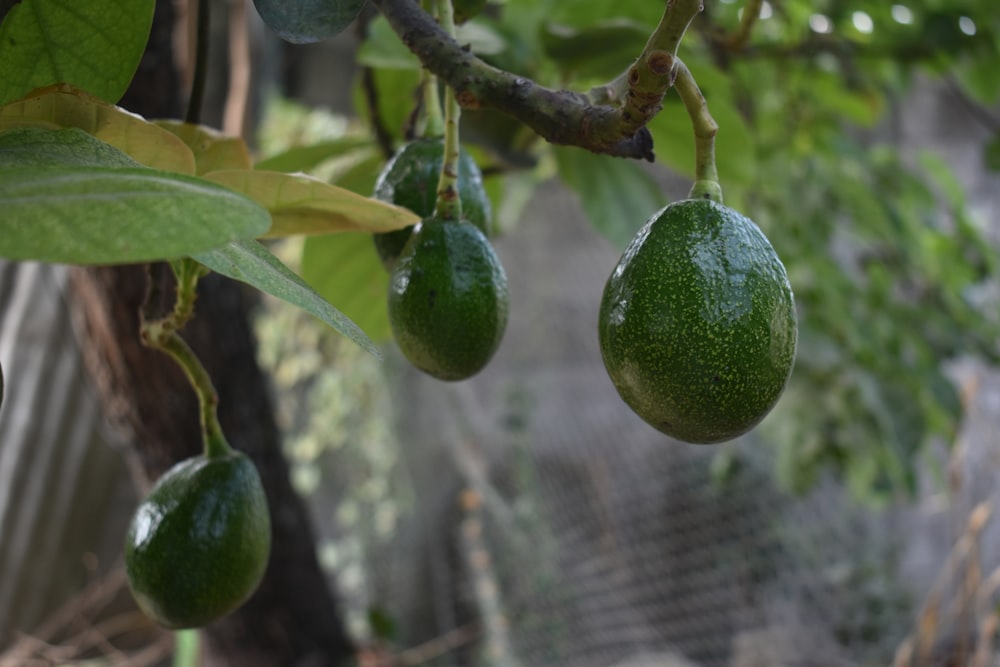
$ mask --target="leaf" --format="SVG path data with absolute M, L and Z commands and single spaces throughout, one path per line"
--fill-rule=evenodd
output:
M 576 148 L 555 147 L 554 151 L 558 166 L 558 171 L 564 182 L 576 192 L 592 225 L 617 246 L 623 248 L 648 218 L 665 204 L 663 195 L 648 174 L 636 163 L 593 154 Z
M 24 98 L 0 107 L 0 131 L 16 127 L 31 126 L 49 128 L 79 128 L 134 158 L 137 162 L 153 168 L 193 175 L 195 171 L 195 157 L 183 141 L 168 131 L 120 108 L 105 102 L 81 90 L 65 84 L 60 84 L 33 91 Z
M 286 41 L 293 43 L 307 43 L 316 42 L 340 33 L 351 24 L 365 4 L 365 0 L 297 0 L 293 2 L 286 0 L 254 0 L 254 4 L 264 23 Z
M 541 42 L 546 54 L 566 72 L 581 76 L 588 76 L 612 78 L 622 72 L 638 55 L 649 35 L 648 27 L 630 20 L 616 19 L 597 23 L 581 28 L 577 28 L 559 23 L 547 22 L 541 28 Z
M 264 171 L 273 171 L 289 173 L 299 171 L 308 171 L 328 160 L 344 155 L 353 150 L 371 146 L 372 142 L 369 138 L 355 137 L 345 137 L 302 146 L 297 146 L 258 162 L 253 168 Z
M 41 167 L 7 168 L 0 171 L 0 239 L 0 256 L 8 259 L 80 264 L 119 264 L 178 258 L 225 244 L 234 239 L 257 236 L 267 230 L 270 220 L 266 210 L 244 197 L 201 179 L 143 168 L 125 168 L 70 165 Z
M 966 194 L 963 187 L 956 177 L 950 165 L 940 155 L 928 150 L 921 150 L 918 156 L 919 163 L 933 179 L 940 188 L 943 195 L 947 198 L 949 205 L 955 209 L 960 209 L 964 206 L 966 199 Z
M 419 217 L 404 208 L 359 195 L 344 188 L 332 185 L 306 175 L 254 170 L 225 170 L 205 174 L 205 178 L 246 195 L 269 210 L 274 222 L 266 237 L 273 238 L 299 234 L 312 235 L 349 231 L 385 232 L 403 228 L 419 221 Z
M 377 358 L 382 358 L 374 344 L 358 326 L 325 300 L 302 279 L 258 242 L 251 240 L 232 241 L 224 247 L 191 256 L 215 272 L 246 283 L 260 290 L 305 310 L 347 337 Z
M 305 240 L 302 257 L 301 268 L 303 277 L 327 300 L 335 304 L 376 342 L 388 341 L 391 336 L 386 303 L 386 295 L 388 288 L 388 275 L 379 261 L 370 234 L 347 233 L 333 236 L 311 237 Z
M 153 124 L 166 130 L 183 141 L 193 153 L 196 166 L 196 174 L 201 175 L 211 171 L 227 169 L 250 169 L 253 165 L 246 142 L 240 137 L 227 136 L 210 127 L 173 120 L 155 120 Z
M 964 58 L 953 67 L 956 81 L 961 85 L 962 89 L 978 103 L 988 107 L 993 107 L 1000 98 L 1000 79 L 996 72 L 996 57 Z
M 77 128 L 50 130 L 33 127 L 25 127 L 0 132 L 0 170 L 5 168 L 22 169 L 28 167 L 53 166 L 143 167 L 139 163 L 120 151 Z
M 417 58 L 401 41 L 393 31 L 385 17 L 379 16 L 373 20 L 369 26 L 367 38 L 359 48 L 357 54 L 357 61 L 359 65 L 380 69 L 403 69 L 420 70 L 421 64 Z
M 155 0 L 23 0 L 14 3 L 0 27 L 0 104 L 15 100 L 37 87 L 65 82 L 89 91 L 106 102 L 115 103 L 121 98 L 135 73 L 147 42 L 154 14 Z

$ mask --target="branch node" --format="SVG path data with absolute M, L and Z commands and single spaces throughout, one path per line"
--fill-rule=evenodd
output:
M 666 75 L 670 73 L 674 63 L 674 55 L 668 52 L 661 50 L 653 50 L 648 55 L 646 59 L 646 63 L 652 73 L 659 75 Z

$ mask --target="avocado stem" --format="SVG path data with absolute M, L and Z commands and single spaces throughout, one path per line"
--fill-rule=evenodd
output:
M 140 339 L 148 347 L 158 349 L 169 355 L 182 369 L 192 385 L 198 399 L 205 457 L 212 458 L 227 455 L 232 451 L 225 438 L 217 416 L 218 394 L 207 371 L 194 352 L 177 331 L 193 316 L 197 292 L 197 281 L 209 271 L 193 259 L 186 258 L 169 263 L 176 277 L 176 298 L 173 311 L 165 317 L 158 319 L 147 319 L 145 309 L 141 316 Z
M 225 438 L 217 415 L 218 395 L 208 373 L 192 349 L 178 333 L 174 332 L 158 343 L 157 347 L 169 355 L 181 366 L 193 387 L 198 398 L 205 458 L 217 458 L 230 454 L 232 450 Z
M 422 87 L 424 111 L 423 116 L 423 127 L 419 136 L 435 137 L 443 135 L 445 123 L 439 93 L 437 77 L 424 68 L 422 72 Z
M 459 152 L 459 123 L 461 112 L 454 90 L 449 86 L 445 89 L 444 104 L 444 157 L 438 184 L 436 205 L 433 218 L 458 221 L 462 218 L 461 204 L 457 188 Z M 450 37 L 454 37 L 456 33 L 453 8 L 450 0 L 438 0 L 437 5 L 440 25 Z
M 708 199 L 722 203 L 722 193 L 715 161 L 715 140 L 718 130 L 718 125 L 709 112 L 706 100 L 687 66 L 679 58 L 674 60 L 674 68 L 676 75 L 674 85 L 692 121 L 695 140 L 695 182 L 689 194 L 689 198 Z

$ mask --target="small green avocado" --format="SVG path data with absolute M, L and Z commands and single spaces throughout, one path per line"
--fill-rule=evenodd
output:
M 402 252 L 390 276 L 388 296 L 389 321 L 397 344 L 412 364 L 436 378 L 449 381 L 463 380 L 479 372 L 489 361 L 500 344 L 507 323 L 509 298 L 506 274 L 488 239 L 479 228 L 468 222 L 428 218 L 418 224 Z
M 652 216 L 632 240 L 606 283 L 600 308 L 599 343 L 606 369 L 622 398 L 645 421 L 669 436 L 691 443 L 716 443 L 734 438 L 754 428 L 772 408 L 783 391 L 793 368 L 797 341 L 797 319 L 793 295 L 783 264 L 760 229 L 749 219 L 724 205 L 703 199 L 675 202 Z
M 429 218 L 434 212 L 437 199 L 437 191 L 443 159 L 444 142 L 442 137 L 429 137 L 415 140 L 403 146 L 387 164 L 379 176 L 375 186 L 374 197 L 382 201 L 395 204 L 408 209 L 422 218 Z M 462 217 L 472 223 L 489 237 L 492 213 L 491 205 L 484 188 L 481 173 L 475 160 L 462 148 L 459 154 L 457 186 L 462 209 Z M 372 235 L 375 247 L 383 266 L 390 272 L 413 230 L 413 225 L 393 232 Z
M 125 547 L 125 562 L 129 587 L 140 608 L 155 621 L 169 628 L 187 628 L 203 626 L 235 610 L 252 594 L 262 579 L 270 555 L 271 529 L 267 501 L 260 478 L 253 464 L 244 454 L 234 451 L 226 455 L 209 458 L 197 456 L 178 463 L 163 475 L 136 511 L 128 529 Z

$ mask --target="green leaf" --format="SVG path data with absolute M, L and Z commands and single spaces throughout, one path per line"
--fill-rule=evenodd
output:
M 996 56 L 992 57 L 966 58 L 956 64 L 953 71 L 956 79 L 966 93 L 979 103 L 989 107 L 994 106 L 1000 97 L 1000 79 L 997 75 L 996 68 Z
M 200 179 L 141 167 L 126 155 L 79 129 L 49 130 L 22 128 L 0 133 L 0 207 L 5 213 L 0 219 L 0 255 L 9 259 L 86 264 L 107 264 L 173 259 L 221 245 L 235 239 L 254 236 L 268 229 L 271 219 L 264 209 L 240 195 Z
M 304 245 L 301 267 L 303 277 L 327 300 L 334 303 L 375 341 L 386 341 L 391 336 L 386 303 L 386 295 L 388 288 L 388 276 L 378 259 L 370 234 L 349 233 L 337 235 L 307 238 Z
M 44 166 L 113 167 L 128 167 L 141 168 L 142 165 L 120 151 L 77 128 L 50 130 L 33 127 L 24 127 L 0 132 L 0 169 L 19 169 Z
M 601 22 L 582 28 L 578 28 L 546 21 L 541 32 L 541 42 L 547 56 L 557 63 L 564 72 L 576 75 L 612 78 L 621 73 L 639 54 L 649 34 L 649 29 L 643 25 L 624 18 Z
M 376 232 L 392 231 L 418 223 L 420 218 L 407 209 L 357 194 L 351 191 L 303 174 L 290 174 L 257 170 L 224 170 L 206 174 L 205 178 L 247 196 L 268 209 L 274 221 L 266 237 L 273 238 L 302 234 L 312 235 L 361 230 Z
M 365 0 L 296 0 L 292 2 L 285 0 L 253 0 L 258 12 L 266 25 L 273 30 L 283 39 L 292 43 L 308 43 L 317 42 L 342 32 L 355 18 L 365 4 Z
M 4 212 L 0 222 L 0 255 L 8 259 L 80 264 L 106 264 L 129 263 L 178 258 L 218 246 L 235 239 L 260 235 L 269 228 L 270 220 L 267 211 L 248 199 L 211 183 L 193 177 L 141 168 L 116 168 L 70 165 L 0 170 L 0 207 Z
M 379 16 L 373 20 L 369 26 L 366 40 L 359 48 L 357 54 L 357 61 L 359 65 L 380 69 L 401 69 L 420 70 L 421 66 L 420 62 L 414 54 L 403 44 L 393 31 L 385 17 Z
M 328 160 L 342 156 L 352 151 L 373 145 L 369 138 L 357 137 L 345 137 L 302 146 L 297 146 L 258 162 L 254 167 L 259 170 L 282 172 L 288 173 L 302 171 L 308 171 Z
M 592 225 L 617 246 L 623 248 L 648 218 L 665 204 L 664 197 L 649 175 L 635 162 L 602 156 L 575 148 L 556 147 L 554 151 L 558 165 L 558 171 L 564 182 L 576 192 Z
M 947 199 L 950 206 L 957 209 L 962 208 L 966 199 L 965 190 L 954 174 L 950 165 L 936 153 L 928 150 L 924 150 L 919 153 L 918 159 L 921 165 L 933 179 Z
M 381 358 L 380 353 L 366 334 L 351 320 L 325 300 L 302 279 L 258 242 L 251 240 L 233 241 L 222 248 L 192 255 L 194 259 L 216 272 L 226 276 L 246 283 L 262 291 L 303 309 L 321 320 L 351 340 L 376 357 Z
M 15 100 L 38 87 L 65 82 L 86 90 L 107 102 L 114 103 L 121 98 L 135 73 L 146 44 L 152 23 L 155 0 L 23 0 L 13 5 L 0 27 L 0 104 Z
M 983 149 L 983 157 L 986 168 L 995 173 L 1000 171 L 1000 136 L 996 136 L 987 143 Z

